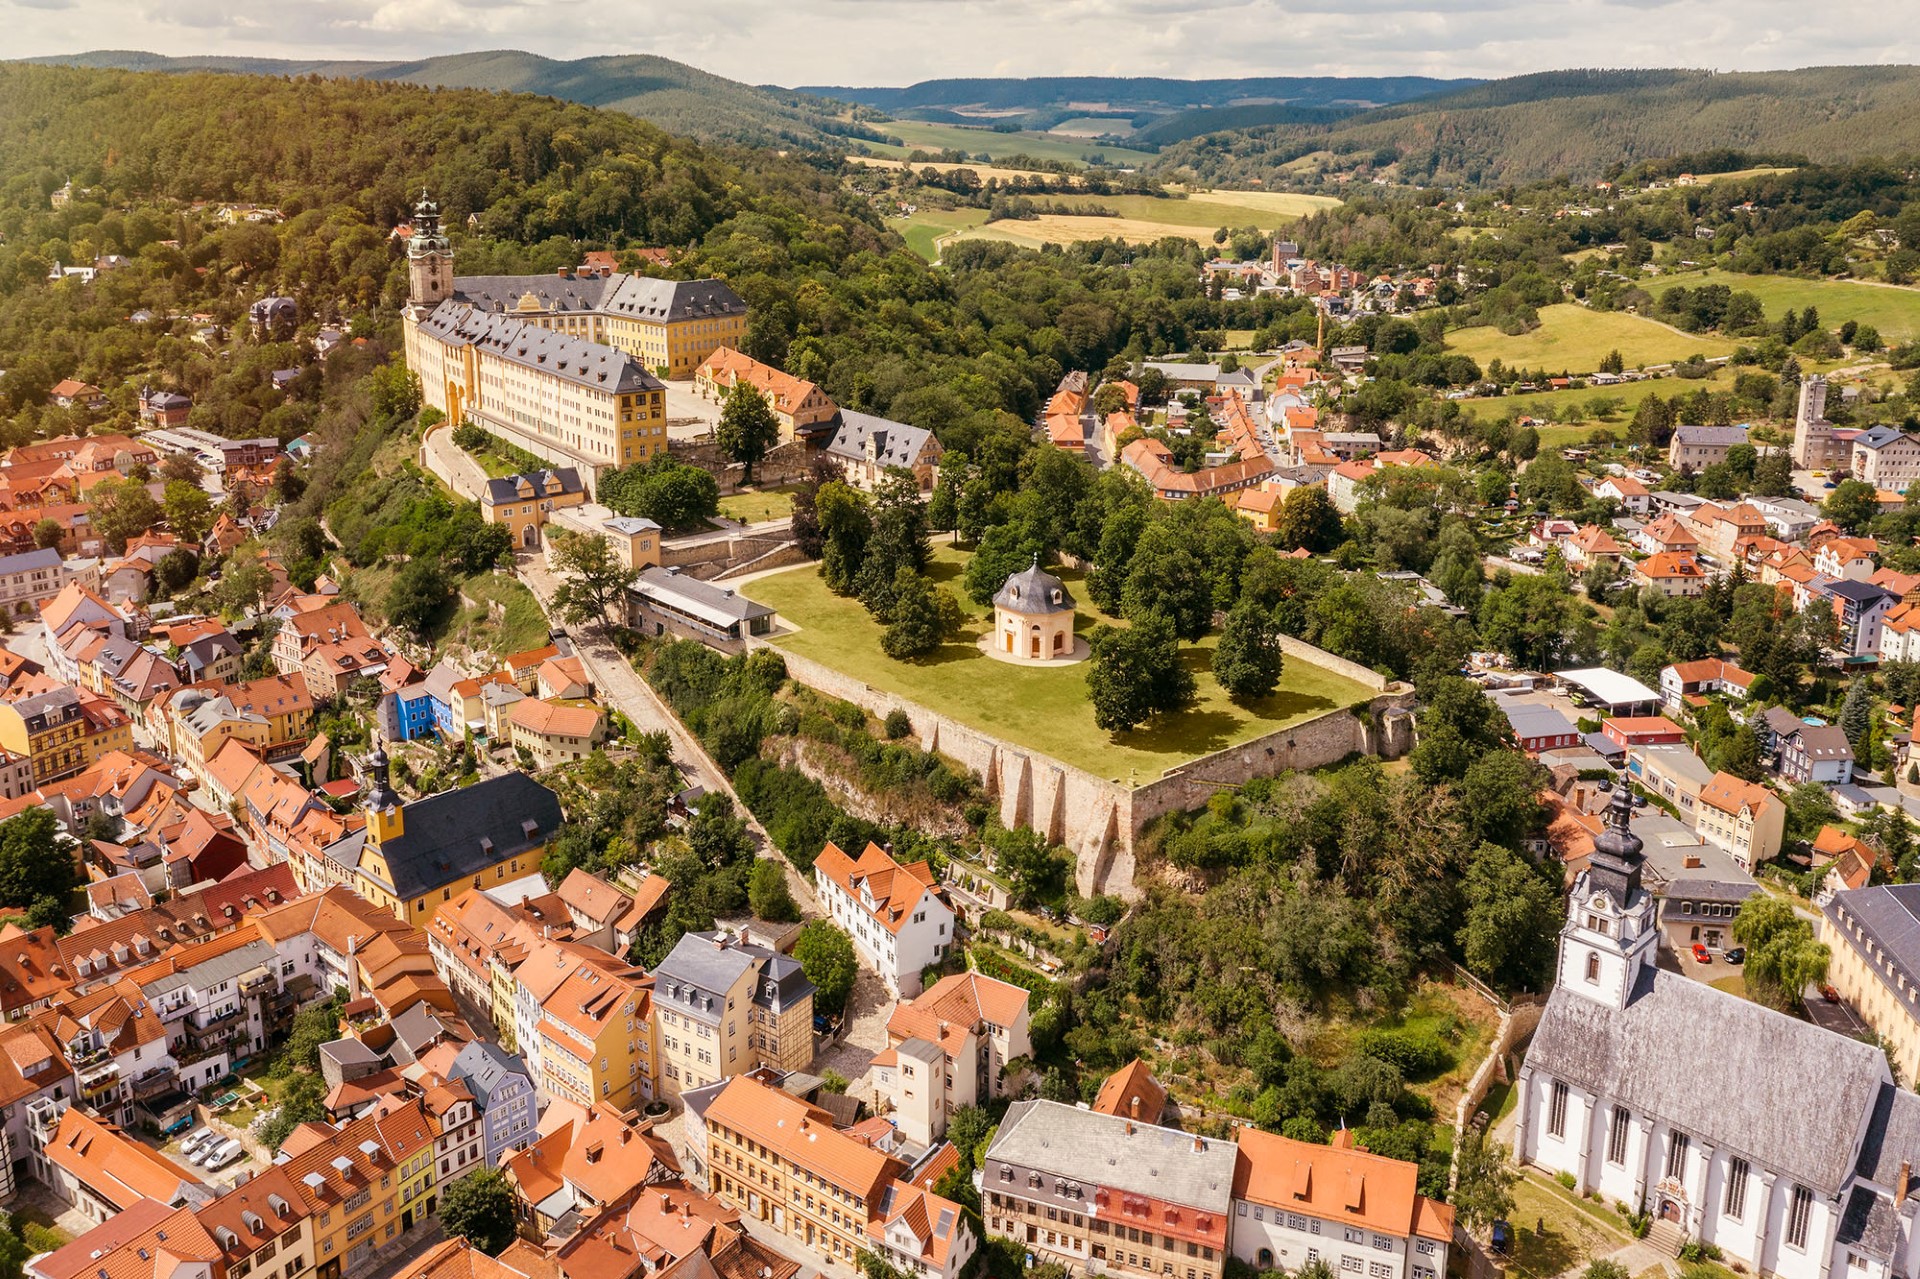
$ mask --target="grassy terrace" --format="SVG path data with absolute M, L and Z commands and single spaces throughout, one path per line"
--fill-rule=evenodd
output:
M 1512 337 L 1489 325 L 1457 330 L 1447 335 L 1447 349 L 1470 356 L 1484 367 L 1495 357 L 1510 366 L 1582 373 L 1594 371 L 1609 352 L 1618 349 L 1627 368 L 1674 362 L 1696 354 L 1708 357 L 1731 355 L 1737 343 L 1711 335 L 1689 335 L 1649 319 L 1621 312 L 1595 311 L 1577 304 L 1563 303 L 1539 308 L 1540 326 L 1529 332 Z
M 1186 647 L 1183 658 L 1198 680 L 1197 700 L 1186 711 L 1122 735 L 1096 729 L 1085 686 L 1086 664 L 1049 668 L 1018 667 L 989 657 L 974 644 L 991 626 L 990 610 L 975 607 L 958 587 L 967 552 L 939 546 L 929 576 L 953 588 L 969 618 L 963 635 L 920 663 L 902 663 L 885 657 L 879 646 L 882 629 L 856 600 L 835 596 L 821 583 L 815 566 L 805 566 L 744 583 L 740 592 L 779 611 L 783 621 L 798 630 L 775 640 L 781 647 L 961 721 L 1109 779 L 1146 783 L 1179 763 L 1373 697 L 1370 688 L 1321 667 L 1289 659 L 1277 693 L 1250 708 L 1233 703 L 1212 679 L 1209 667 L 1213 636 Z M 1077 572 L 1062 575 L 1082 605 L 1076 626 L 1083 635 L 1097 623 Z
M 1652 281 L 1646 287 L 1657 296 L 1677 285 L 1693 288 L 1705 284 L 1722 284 L 1733 290 L 1751 292 L 1761 301 L 1768 321 L 1777 323 L 1789 308 L 1803 312 L 1809 305 L 1818 308 L 1823 326 L 1832 330 L 1848 319 L 1875 326 L 1889 344 L 1920 338 L 1920 288 L 1779 275 L 1748 275 L 1716 270 L 1674 276 L 1664 282 Z

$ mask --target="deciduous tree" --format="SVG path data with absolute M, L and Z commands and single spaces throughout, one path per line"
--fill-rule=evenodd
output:
M 750 385 L 737 383 L 728 394 L 715 430 L 715 442 L 724 456 L 743 465 L 743 481 L 751 484 L 753 468 L 778 441 L 780 424 L 772 407 L 761 393 Z
M 1156 613 L 1133 618 L 1129 627 L 1099 626 L 1091 635 L 1092 659 L 1088 664 L 1087 681 L 1097 726 L 1110 732 L 1126 732 L 1158 714 L 1177 709 L 1192 697 L 1196 681 L 1181 660 L 1180 646 L 1172 624 Z
M 1277 625 L 1271 612 L 1244 600 L 1227 615 L 1212 661 L 1212 670 L 1216 681 L 1235 701 L 1253 701 L 1271 694 L 1278 687 L 1284 663 Z

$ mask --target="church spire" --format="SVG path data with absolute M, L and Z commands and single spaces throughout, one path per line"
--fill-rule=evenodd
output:
M 1589 862 L 1591 887 L 1607 892 L 1621 908 L 1627 907 L 1641 888 L 1644 842 L 1630 830 L 1632 803 L 1629 785 L 1623 781 L 1615 789 L 1608 811 L 1606 828 L 1594 838 L 1594 850 Z

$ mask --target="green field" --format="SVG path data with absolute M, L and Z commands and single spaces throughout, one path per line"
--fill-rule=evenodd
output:
M 938 261 L 940 252 L 939 243 L 941 238 L 947 235 L 979 226 L 985 219 L 987 210 L 974 208 L 963 208 L 950 210 L 925 209 L 898 220 L 893 224 L 904 236 L 910 248 L 929 261 Z
M 1103 145 L 1050 134 L 1030 132 L 1004 133 L 982 128 L 912 120 L 890 120 L 874 127 L 903 140 L 902 147 L 873 142 L 863 143 L 873 153 L 903 157 L 915 150 L 932 151 L 955 149 L 974 157 L 983 153 L 993 158 L 1022 154 L 1039 159 L 1083 165 L 1088 155 L 1099 155 L 1103 163 L 1136 168 L 1152 161 L 1154 153 Z
M 1323 668 L 1289 659 L 1279 691 L 1250 709 L 1231 702 L 1210 676 L 1211 636 L 1186 648 L 1183 659 L 1196 676 L 1199 696 L 1186 711 L 1125 734 L 1109 734 L 1096 728 L 1086 693 L 1086 664 L 1038 669 L 1003 663 L 981 652 L 974 642 L 991 627 L 990 610 L 978 608 L 960 592 L 958 579 L 968 553 L 940 546 L 928 573 L 953 588 L 969 618 L 963 635 L 918 663 L 888 660 L 878 649 L 882 629 L 857 601 L 830 594 L 811 565 L 742 583 L 740 593 L 776 609 L 785 623 L 800 629 L 775 640 L 780 646 L 854 676 L 874 688 L 890 692 L 1103 777 L 1144 783 L 1156 779 L 1169 767 L 1330 711 L 1371 700 L 1372 690 Z M 1060 574 L 1082 601 L 1077 629 L 1084 636 L 1096 623 L 1077 572 Z
M 1456 330 L 1448 335 L 1447 348 L 1469 356 L 1485 367 L 1495 357 L 1512 367 L 1581 373 L 1593 372 L 1610 351 L 1618 350 L 1628 368 L 1674 362 L 1696 354 L 1707 357 L 1732 354 L 1737 344 L 1715 336 L 1686 334 L 1649 319 L 1625 313 L 1597 311 L 1576 304 L 1564 303 L 1540 308 L 1540 325 L 1530 332 L 1511 337 L 1488 325 Z
M 1003 240 L 1031 247 L 1112 238 L 1145 243 L 1174 235 L 1209 245 L 1217 228 L 1254 225 L 1269 231 L 1291 224 L 1295 219 L 1340 203 L 1332 197 L 1272 192 L 1207 191 L 1182 200 L 1139 195 L 1088 197 L 1085 202 L 1112 210 L 1116 216 L 1060 214 L 1048 213 L 1025 219 L 1008 219 L 980 225 L 955 233 L 955 237 Z
M 798 486 L 789 485 L 770 488 L 757 488 L 738 492 L 720 497 L 718 514 L 727 518 L 752 523 L 784 518 L 790 515 L 792 510 L 792 496 Z
M 1695 287 L 1709 283 L 1723 284 L 1734 290 L 1751 292 L 1762 302 L 1768 322 L 1778 322 L 1788 308 L 1801 312 L 1810 305 L 1817 307 L 1823 326 L 1832 330 L 1848 319 L 1875 326 L 1890 344 L 1920 338 L 1920 289 L 1845 281 L 1773 275 L 1750 275 L 1713 270 L 1674 277 L 1651 290 L 1659 294 L 1676 285 Z

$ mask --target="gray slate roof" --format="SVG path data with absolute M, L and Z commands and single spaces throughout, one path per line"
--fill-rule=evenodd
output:
M 1889 997 L 1901 1000 L 1899 978 L 1905 978 L 1907 993 L 1905 997 L 1907 1015 L 1920 1018 L 1920 883 L 1873 886 L 1838 892 L 1821 908 L 1839 935 L 1845 937 L 1888 988 Z
M 421 325 L 422 332 L 448 345 L 481 347 L 499 358 L 602 392 L 619 394 L 662 389 L 664 385 L 637 359 L 628 353 L 505 315 L 492 315 L 452 299 L 442 302 Z
M 469 876 L 552 839 L 563 821 L 559 801 L 553 792 L 524 773 L 510 772 L 404 805 L 402 809 L 403 834 L 379 845 L 394 880 L 389 886 L 400 897 L 410 897 Z M 482 847 L 482 839 L 492 840 L 491 852 Z M 533 823 L 530 835 L 522 824 Z
M 524 501 L 535 501 L 554 496 L 569 495 L 582 492 L 583 488 L 577 468 L 566 467 L 531 472 L 487 480 L 484 502 L 489 505 L 502 505 Z M 533 485 L 533 494 L 522 498 L 518 488 L 518 483 L 523 477 Z M 548 493 L 546 489 L 547 478 L 551 475 L 559 481 L 558 493 Z
M 1076 601 L 1059 578 L 1039 568 L 1036 561 L 1032 566 L 1010 576 L 992 598 L 993 606 L 1028 615 L 1041 615 L 1073 611 Z
M 1699 1138 L 1789 1176 L 1831 1199 L 1840 1193 L 1854 1167 L 1856 1139 L 1889 1076 L 1884 1054 L 1876 1047 L 1829 1032 L 1677 974 L 1647 968 L 1623 1010 L 1559 986 L 1552 992 L 1527 1058 L 1528 1066 L 1620 1104 L 1636 1115 L 1655 1116 Z
M 1577 735 L 1577 726 L 1554 707 L 1530 703 L 1517 703 L 1496 697 L 1495 702 L 1507 719 L 1516 738 L 1523 741 L 1534 738 Z
M 746 313 L 747 305 L 725 282 L 717 280 L 674 281 L 645 277 L 616 275 L 610 278 L 614 286 L 600 309 L 610 314 L 634 316 L 660 322 L 675 322 L 687 319 L 738 315 Z
M 0 576 L 35 570 L 59 569 L 63 558 L 57 548 L 49 547 L 36 549 L 0 557 Z
M 528 1076 L 522 1058 L 507 1053 L 495 1044 L 481 1040 L 469 1043 L 458 1054 L 449 1070 L 449 1078 L 466 1080 L 481 1110 L 486 1110 L 493 1090 L 510 1075 Z
M 931 435 L 929 430 L 875 416 L 843 409 L 840 414 L 840 423 L 826 449 L 829 454 L 865 462 L 870 440 L 875 447 L 875 460 L 878 465 L 911 468 L 920 457 Z
M 1232 1142 L 1195 1135 L 1046 1100 L 1018 1101 L 1008 1111 L 987 1153 L 989 1163 L 1003 1163 L 1063 1178 L 1223 1214 L 1229 1211 L 1238 1147 Z M 988 1168 L 989 1187 L 998 1175 Z
M 746 598 L 730 588 L 717 585 L 661 567 L 649 567 L 639 574 L 630 588 L 646 599 L 654 599 L 718 625 L 724 626 L 773 615 L 775 610 Z
M 1722 426 L 1682 425 L 1675 428 L 1673 439 L 1681 444 L 1704 445 L 1730 445 L 1747 442 L 1749 432 L 1746 426 Z

